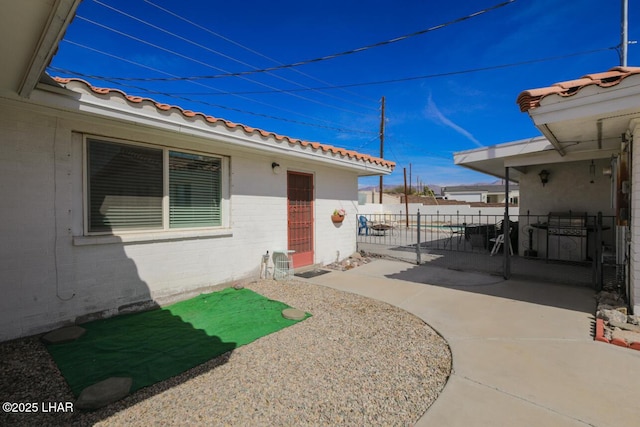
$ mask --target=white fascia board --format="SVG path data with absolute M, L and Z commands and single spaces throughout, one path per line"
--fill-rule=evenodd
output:
M 597 150 L 573 152 L 569 152 L 562 156 L 555 150 L 521 156 L 505 159 L 504 167 L 512 167 L 510 168 L 531 166 L 545 164 L 549 164 L 569 162 L 591 160 L 605 158 L 609 158 L 619 152 L 619 149 L 600 149 L 602 150 Z
M 133 109 L 119 94 L 110 93 L 108 99 L 101 98 L 89 91 L 78 91 L 41 85 L 31 98 L 35 101 L 72 112 L 78 112 L 143 127 L 181 134 L 228 144 L 235 149 L 259 151 L 277 156 L 284 156 L 319 162 L 329 166 L 345 168 L 357 171 L 359 176 L 368 176 L 387 175 L 393 172 L 390 168 L 363 160 L 351 159 L 342 155 L 313 148 L 309 145 L 304 147 L 297 143 L 291 144 L 288 139 L 278 140 L 270 135 L 266 137 L 258 134 L 248 135 L 240 125 L 231 129 L 220 123 L 208 123 L 200 115 L 193 118 L 186 117 L 177 110 L 160 111 L 148 101 Z
M 614 87 L 602 88 L 596 85 L 587 86 L 581 89 L 574 95 L 567 97 L 563 97 L 559 95 L 550 95 L 542 99 L 539 107 L 529 110 L 529 115 L 539 129 L 543 125 L 596 116 L 634 108 L 640 112 L 640 79 L 633 76 L 626 79 Z
M 55 3 L 50 14 L 45 28 L 44 28 L 37 45 L 31 58 L 29 66 L 25 74 L 18 90 L 19 95 L 26 98 L 30 96 L 46 67 L 49 63 L 58 47 L 59 42 L 63 37 L 66 30 L 75 15 L 76 9 L 82 0 L 59 0 L 53 3 Z
M 512 157 L 554 149 L 552 145 L 546 138 L 540 136 L 533 138 L 511 142 L 470 150 L 463 151 L 454 153 L 454 163 L 462 165 L 474 162 Z

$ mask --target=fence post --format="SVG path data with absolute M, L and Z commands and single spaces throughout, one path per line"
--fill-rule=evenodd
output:
M 595 253 L 594 257 L 595 265 L 595 283 L 594 281 L 596 291 L 601 291 L 603 287 L 603 274 L 602 241 L 602 227 L 603 223 L 602 212 L 597 213 L 595 228 L 595 247 L 594 249 Z
M 421 217 L 420 212 L 418 209 L 417 216 L 417 234 L 416 255 L 416 261 L 419 266 L 421 263 L 421 254 L 420 250 L 421 238 Z
M 439 208 L 436 212 L 435 232 L 436 236 L 435 239 L 436 245 L 436 249 L 440 249 L 440 241 L 439 237 L 440 233 L 440 228 L 441 223 L 439 215 Z M 430 242 L 433 242 L 434 228 L 433 218 L 431 215 L 431 222 L 429 230 L 429 236 Z
M 505 192 L 504 215 L 502 228 L 503 236 L 503 251 L 504 255 L 503 268 L 503 276 L 506 281 L 511 277 L 511 260 L 510 256 L 511 240 L 511 223 L 509 215 L 509 167 L 505 167 Z

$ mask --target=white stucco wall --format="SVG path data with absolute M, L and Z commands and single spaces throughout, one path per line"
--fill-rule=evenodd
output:
M 589 171 L 590 161 L 559 163 L 529 167 L 527 173 L 523 173 L 519 182 L 520 196 L 519 210 L 521 217 L 519 245 L 522 254 L 528 245 L 528 236 L 523 233 L 523 216 L 530 214 L 530 222 L 546 221 L 549 212 L 585 212 L 590 216 L 596 216 L 600 211 L 605 216 L 614 216 L 614 211 L 611 206 L 611 179 L 601 173 L 604 167 L 609 167 L 610 159 L 600 159 L 594 161 L 596 171 L 593 184 Z M 539 258 L 546 256 L 546 233 L 542 230 L 536 230 L 533 234 L 533 248 L 537 250 Z M 540 180 L 539 172 L 544 169 L 550 173 L 547 185 L 543 186 Z M 602 235 L 608 241 L 613 240 L 613 231 L 610 230 Z M 610 225 L 612 220 L 608 219 Z
M 631 217 L 630 228 L 631 238 L 629 250 L 629 255 L 630 259 L 629 266 L 629 303 L 634 314 L 640 314 L 640 166 L 640 151 L 637 146 L 636 138 L 640 135 L 640 123 L 634 121 L 631 129 L 633 137 L 633 145 L 631 163 L 631 202 L 630 209 Z
M 472 207 L 468 205 L 425 205 L 418 203 L 412 203 L 408 205 L 410 215 L 416 215 L 418 211 L 424 216 L 435 221 L 438 216 L 444 217 L 443 221 L 475 222 L 479 222 L 478 217 L 483 217 L 487 216 L 492 217 L 492 223 L 494 217 L 502 217 L 504 214 L 504 207 L 495 207 L 491 206 L 481 207 Z M 374 204 L 367 204 L 358 206 L 358 213 L 365 215 L 385 214 L 394 215 L 402 215 L 406 213 L 406 208 L 405 204 L 388 204 L 384 205 Z M 519 207 L 513 206 L 509 208 L 510 217 L 519 215 Z M 483 218 L 482 222 L 487 222 Z
M 591 178 L 589 172 L 590 161 L 559 163 L 529 167 L 527 173 L 521 174 L 520 187 L 520 210 L 523 215 L 529 210 L 531 214 L 546 215 L 552 211 L 563 211 L 586 212 L 590 215 L 594 215 L 601 211 L 605 215 L 613 215 L 613 210 L 611 206 L 611 179 L 601 173 L 604 167 L 609 167 L 609 159 L 594 160 L 596 174 L 595 172 L 594 184 L 590 183 Z M 538 175 L 543 168 L 549 172 L 548 184 L 543 186 Z
M 371 190 L 365 191 L 359 190 L 359 198 L 361 202 L 367 204 L 371 203 L 375 204 L 379 204 L 379 200 L 380 193 L 375 190 Z M 383 204 L 389 204 L 400 203 L 401 197 L 399 195 L 383 193 Z
M 118 307 L 151 299 L 162 302 L 178 295 L 185 297 L 211 286 L 245 278 L 258 277 L 262 253 L 287 248 L 286 170 L 313 173 L 315 185 L 315 263 L 326 264 L 348 256 L 356 250 L 357 173 L 353 171 L 285 157 L 280 158 L 239 149 L 231 150 L 223 144 L 124 123 L 91 118 L 74 112 L 59 115 L 56 111 L 22 102 L 0 99 L 0 198 L 0 232 L 3 243 L 0 247 L 0 341 L 45 331 L 74 321 L 90 313 L 116 314 Z M 138 235 L 138 241 L 108 243 L 83 237 L 83 213 L 82 142 L 84 133 L 228 156 L 230 169 L 229 228 L 203 236 L 188 234 L 154 233 L 152 238 Z M 334 208 L 345 208 L 348 214 L 343 224 L 336 226 L 329 219 Z M 277 161 L 283 170 L 278 176 L 272 172 L 271 161 Z

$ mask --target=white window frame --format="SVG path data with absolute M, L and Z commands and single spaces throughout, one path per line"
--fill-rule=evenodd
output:
M 94 135 L 83 135 L 83 156 L 82 160 L 83 182 L 83 236 L 74 237 L 74 245 L 80 245 L 134 241 L 159 240 L 190 238 L 213 237 L 231 235 L 230 224 L 230 161 L 229 157 L 218 154 L 161 145 Z M 162 228 L 152 229 L 103 231 L 97 232 L 89 230 L 89 186 L 88 165 L 89 157 L 88 148 L 90 140 L 108 143 L 121 144 L 162 150 L 163 167 Z M 221 162 L 221 225 L 209 227 L 177 228 L 169 228 L 169 151 L 219 158 Z

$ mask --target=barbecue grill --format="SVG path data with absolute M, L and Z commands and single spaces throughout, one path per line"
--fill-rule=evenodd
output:
M 588 234 L 587 221 L 587 214 L 584 212 L 551 212 L 548 214 L 547 245 L 547 258 L 551 260 L 574 261 L 586 261 L 588 256 L 587 251 L 587 238 Z

